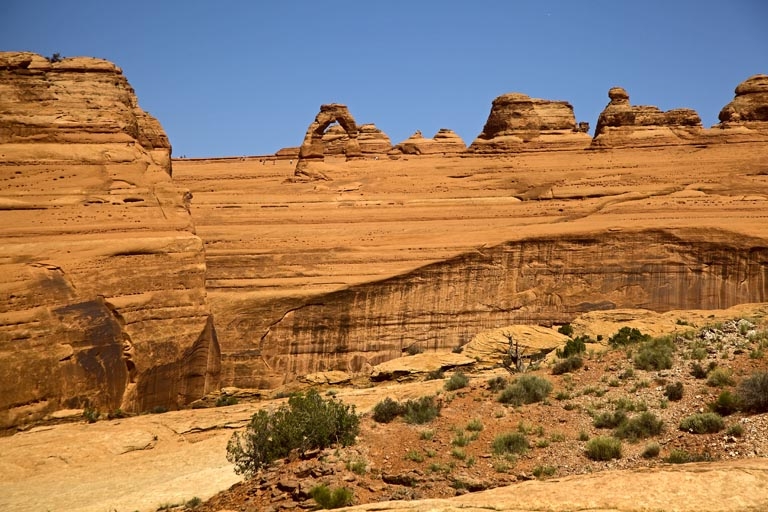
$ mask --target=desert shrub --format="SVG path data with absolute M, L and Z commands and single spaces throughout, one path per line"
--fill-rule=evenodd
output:
M 699 454 L 687 452 L 686 450 L 678 449 L 672 449 L 667 458 L 664 459 L 666 463 L 678 464 L 694 462 L 707 462 L 712 460 L 711 454 L 705 453 L 701 453 Z
M 721 392 L 716 400 L 709 405 L 710 410 L 722 416 L 727 416 L 736 412 L 739 410 L 739 399 L 737 395 L 727 390 Z
M 736 423 L 728 427 L 725 434 L 735 437 L 742 437 L 744 430 L 743 426 L 740 424 Z
M 99 418 L 101 414 L 99 410 L 91 407 L 86 407 L 83 411 L 82 415 L 85 420 L 89 423 L 95 423 Z
M 366 460 L 362 458 L 352 461 L 347 461 L 346 468 L 354 473 L 362 476 L 362 475 L 366 474 L 368 465 Z
M 150 411 L 150 413 L 155 414 L 163 414 L 167 412 L 168 412 L 168 408 L 164 406 L 160 405 L 153 407 Z
M 552 371 L 552 375 L 559 375 L 572 372 L 582 367 L 583 365 L 583 361 L 581 357 L 577 355 L 572 355 L 564 359 L 560 360 L 553 366 Z
M 305 451 L 311 449 L 321 449 L 336 444 L 346 446 L 354 443 L 355 437 L 359 431 L 359 418 L 354 411 L 354 406 L 346 405 L 334 399 L 324 400 L 316 390 L 310 390 L 306 395 L 301 393 L 293 395 L 288 401 L 272 414 L 263 409 L 253 415 L 244 432 L 236 432 L 230 439 L 227 446 L 227 459 L 234 464 L 236 473 L 240 474 L 251 475 L 261 468 L 270 464 L 275 460 L 286 456 L 293 450 Z
M 586 343 L 591 341 L 588 336 L 583 335 L 567 341 L 563 349 L 557 349 L 556 352 L 557 357 L 562 358 L 567 358 L 574 355 L 578 355 L 586 352 Z
M 442 368 L 438 368 L 438 369 L 428 372 L 425 377 L 425 380 L 439 380 L 444 378 L 445 376 L 444 372 Z
M 457 390 L 463 388 L 467 386 L 469 382 L 469 378 L 465 374 L 461 372 L 457 372 L 452 375 L 444 385 L 444 388 L 448 391 L 452 391 Z
M 119 408 L 117 409 L 109 412 L 107 416 L 108 419 L 120 419 L 129 417 L 130 415 L 121 409 Z
M 650 340 L 650 336 L 648 335 L 642 334 L 640 330 L 636 328 L 630 328 L 625 326 L 609 338 L 609 344 L 613 347 L 617 347 L 629 345 Z
M 614 436 L 621 439 L 627 439 L 631 441 L 635 441 L 639 439 L 643 439 L 660 434 L 663 428 L 663 421 L 655 416 L 654 414 L 646 411 L 638 415 L 619 425 L 614 431 Z
M 656 442 L 651 442 L 645 447 L 642 453 L 642 457 L 648 459 L 654 458 L 658 456 L 660 452 L 660 445 Z
M 706 413 L 699 413 L 688 416 L 681 421 L 679 426 L 680 430 L 698 434 L 711 433 L 719 432 L 725 428 L 723 420 L 719 414 L 710 412 Z
M 613 412 L 604 412 L 593 418 L 593 425 L 597 428 L 615 428 L 627 421 L 627 413 L 623 410 L 620 409 Z
M 347 488 L 339 487 L 341 488 L 332 489 L 323 484 L 311 488 L 309 494 L 322 509 L 334 509 L 348 506 L 352 504 L 353 498 L 353 492 Z
M 682 399 L 684 387 L 682 382 L 674 382 L 676 383 L 671 383 L 666 386 L 664 394 L 670 401 L 678 401 Z
M 556 472 L 556 467 L 548 465 L 537 465 L 532 471 L 533 475 L 537 478 L 553 476 Z
M 707 385 L 714 387 L 722 387 L 732 385 L 734 384 L 734 382 L 730 371 L 724 368 L 716 368 L 708 373 L 707 378 Z
M 452 441 L 451 444 L 455 446 L 464 447 L 468 445 L 471 440 L 466 435 L 463 430 L 458 430 L 458 431 Z
M 586 454 L 589 459 L 596 461 L 607 461 L 613 459 L 617 459 L 621 458 L 622 451 L 621 442 L 619 439 L 607 436 L 599 436 L 588 441 L 586 447 Z
M 741 381 L 737 389 L 737 394 L 744 410 L 754 412 L 768 412 L 768 371 L 760 371 Z
M 477 418 L 476 418 L 469 421 L 466 427 L 467 430 L 470 431 L 475 432 L 479 432 L 483 430 L 483 424 L 481 420 Z
M 202 500 L 199 497 L 195 496 L 189 500 L 184 504 L 186 508 L 192 509 L 196 508 L 202 504 Z
M 573 328 L 570 323 L 568 323 L 561 325 L 557 330 L 557 332 L 566 336 L 570 337 L 572 336 L 574 332 Z
M 656 338 L 649 341 L 643 342 L 639 348 L 634 358 L 634 364 L 637 369 L 648 370 L 654 370 L 671 369 L 673 362 L 673 356 L 675 349 L 674 342 L 669 338 Z
M 424 352 L 424 348 L 416 344 L 415 344 L 407 346 L 404 351 L 406 352 L 406 354 L 411 356 L 423 353 Z
M 551 392 L 553 385 L 547 380 L 534 375 L 523 375 L 511 383 L 503 390 L 498 398 L 499 402 L 518 406 L 542 401 Z
M 441 406 L 435 402 L 434 396 L 427 396 L 414 400 L 408 400 L 403 406 L 403 415 L 406 422 L 413 424 L 423 424 L 431 421 L 439 415 Z
M 696 362 L 691 365 L 691 374 L 694 378 L 699 379 L 705 379 L 707 376 L 707 370 L 700 363 Z
M 530 447 L 525 434 L 517 432 L 512 433 L 508 433 L 497 436 L 492 443 L 492 447 L 493 453 L 497 455 L 516 454 L 521 454 L 527 451 Z
M 389 397 L 387 397 L 375 405 L 373 409 L 372 419 L 379 423 L 388 423 L 404 413 L 404 407 L 398 402 Z
M 60 62 L 65 58 L 58 52 L 56 52 L 46 59 L 51 63 L 55 63 Z
M 420 463 L 424 460 L 423 456 L 419 451 L 413 450 L 409 450 L 404 457 L 406 459 L 411 461 Z
M 487 385 L 489 390 L 493 392 L 498 392 L 504 389 L 508 385 L 508 381 L 505 377 L 501 376 L 497 376 L 488 380 Z
M 217 398 L 215 405 L 217 407 L 236 405 L 238 403 L 238 399 L 234 396 L 230 395 L 222 395 Z

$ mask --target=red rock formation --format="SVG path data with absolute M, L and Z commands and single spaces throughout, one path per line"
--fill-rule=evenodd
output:
M 654 106 L 632 106 L 626 91 L 620 87 L 612 87 L 608 93 L 610 101 L 599 117 L 591 147 L 607 147 L 688 144 L 701 142 L 702 130 L 700 118 L 694 110 L 682 108 L 663 111 Z
M 373 124 L 365 124 L 358 127 L 358 142 L 361 154 L 386 154 L 392 147 L 391 142 L 388 136 Z M 333 124 L 327 128 L 322 137 L 322 141 L 324 148 L 324 155 L 345 155 L 347 146 L 350 140 L 350 136 L 342 126 L 338 124 Z
M 0 53 L 0 214 L 0 429 L 41 418 L 55 409 L 91 406 L 106 411 L 118 409 L 137 412 L 159 406 L 171 408 L 190 402 L 218 385 L 219 351 L 205 292 L 205 263 L 202 242 L 195 234 L 188 208 L 191 195 L 171 182 L 170 144 L 159 122 L 138 107 L 134 92 L 118 67 L 104 60 L 78 57 L 53 63 L 35 53 Z
M 299 177 L 308 177 L 314 179 L 328 179 L 322 172 L 313 172 L 309 170 L 310 162 L 323 162 L 326 150 L 326 145 L 323 140 L 327 128 L 334 123 L 338 124 L 348 137 L 343 144 L 342 152 L 349 159 L 360 158 L 362 154 L 358 139 L 359 131 L 356 123 L 345 104 L 325 104 L 320 106 L 320 111 L 313 122 L 309 125 L 299 152 L 299 157 L 294 174 Z
M 482 132 L 470 146 L 470 151 L 481 153 L 511 152 L 545 148 L 554 149 L 565 147 L 586 147 L 590 138 L 584 133 L 588 127 L 576 123 L 572 106 L 567 102 L 531 98 L 523 93 L 508 93 L 498 97 L 493 101 L 490 113 Z
M 737 86 L 735 90 L 735 98 L 719 112 L 719 121 L 724 124 L 741 124 L 749 126 L 753 123 L 768 123 L 768 75 L 758 74 L 749 78 Z M 766 129 L 768 125 L 757 125 L 756 127 Z
M 414 155 L 419 154 L 451 154 L 460 153 L 466 151 L 466 145 L 462 139 L 452 130 L 445 128 L 441 128 L 432 139 L 424 138 L 421 132 L 417 130 L 411 137 L 393 147 L 393 153 L 398 153 Z

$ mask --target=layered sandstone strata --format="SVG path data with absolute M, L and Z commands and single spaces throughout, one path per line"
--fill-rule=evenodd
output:
M 697 143 L 702 141 L 702 129 L 701 120 L 695 110 L 684 108 L 662 111 L 654 106 L 632 106 L 626 91 L 620 87 L 612 87 L 608 93 L 610 102 L 599 116 L 592 145 L 594 147 L 644 146 Z
M 565 101 L 556 101 L 533 98 L 521 93 L 508 93 L 494 99 L 489 116 L 482 131 L 471 145 L 470 150 L 477 153 L 511 152 L 540 149 L 583 148 L 589 144 L 588 127 L 586 123 L 576 123 L 572 105 Z
M 189 194 L 171 181 L 170 143 L 158 121 L 139 108 L 134 92 L 119 68 L 107 61 L 90 58 L 75 58 L 52 62 L 36 54 L 0 52 L 0 226 L 0 429 L 41 418 L 55 409 L 85 407 L 138 412 L 156 407 L 173 408 L 190 402 L 218 385 L 218 346 L 204 287 L 205 264 L 202 240 L 195 235 L 189 212 Z
M 736 87 L 734 99 L 722 108 L 719 114 L 720 123 L 714 129 L 709 131 L 710 138 L 730 142 L 745 142 L 764 141 L 768 140 L 768 75 L 758 74 L 747 79 Z
M 406 140 L 396 145 L 393 149 L 393 153 L 398 153 L 412 155 L 434 155 L 441 154 L 446 155 L 464 152 L 467 147 L 463 140 L 453 130 L 445 128 L 441 128 L 433 138 L 425 138 L 422 133 L 418 130 Z

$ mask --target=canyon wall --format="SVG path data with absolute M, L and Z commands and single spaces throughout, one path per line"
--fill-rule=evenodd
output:
M 204 245 L 195 233 L 189 211 L 190 194 L 171 180 L 171 145 L 158 121 L 139 107 L 134 92 L 119 68 L 102 59 L 74 58 L 54 62 L 33 53 L 0 53 L 0 299 L 0 429 L 37 420 L 58 409 L 87 407 L 133 412 L 181 406 L 218 387 L 219 350 L 210 309 L 206 301 Z
M 414 345 L 424 350 L 449 350 L 462 344 L 484 330 L 515 323 L 548 325 L 567 322 L 581 313 L 597 309 L 644 308 L 656 311 L 726 308 L 739 303 L 768 301 L 768 245 L 748 240 L 715 242 L 675 235 L 662 231 L 532 239 L 507 243 L 466 253 L 392 278 L 302 300 L 251 301 L 246 309 L 239 309 L 232 323 L 221 331 L 228 341 L 248 340 L 248 351 L 223 353 L 224 380 L 241 387 L 274 387 L 308 373 L 329 370 L 358 371 L 395 357 Z

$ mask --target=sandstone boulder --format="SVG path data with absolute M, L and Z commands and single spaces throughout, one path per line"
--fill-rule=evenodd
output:
M 663 111 L 654 106 L 632 106 L 626 91 L 620 87 L 612 87 L 608 93 L 610 101 L 599 117 L 591 147 L 618 147 L 700 143 L 702 135 L 701 120 L 695 110 L 683 108 Z
M 546 147 L 550 149 L 561 147 L 586 147 L 590 139 L 585 133 L 589 125 L 576 123 L 572 107 L 567 101 L 556 101 L 533 98 L 521 93 L 508 93 L 498 97 L 493 101 L 490 113 L 482 132 L 470 146 L 470 150 L 477 153 L 511 152 Z
M 759 123 L 768 123 L 768 75 L 762 74 L 758 74 L 749 78 L 737 86 L 735 90 L 735 98 L 720 111 L 719 116 L 720 123 L 740 123 L 744 124 Z
M 549 328 L 535 325 L 513 325 L 480 332 L 471 341 L 463 347 L 462 354 L 477 361 L 480 368 L 492 368 L 500 365 L 510 349 L 510 341 L 518 349 L 522 362 L 526 365 L 544 358 L 547 354 L 564 345 L 569 338 Z
M 159 122 L 139 107 L 133 90 L 119 68 L 105 60 L 80 57 L 53 62 L 33 53 L 1 52 L 0 59 L 0 204 L 0 430 L 36 420 L 58 409 L 87 407 L 138 412 L 158 407 L 174 408 L 198 398 L 218 385 L 219 350 L 205 291 L 205 262 L 202 241 L 195 234 L 188 208 L 191 195 L 171 182 L 171 146 Z
M 466 150 L 466 144 L 453 130 L 442 128 L 431 138 L 425 138 L 419 129 L 410 137 L 393 148 L 393 153 L 398 153 L 411 155 L 432 154 L 453 154 L 462 152 Z

